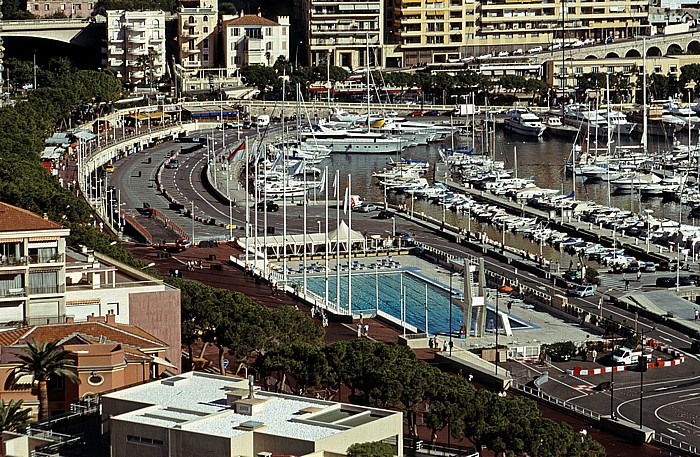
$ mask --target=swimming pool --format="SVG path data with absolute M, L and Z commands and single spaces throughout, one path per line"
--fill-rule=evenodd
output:
M 449 333 L 450 327 L 449 286 L 427 280 L 412 271 L 402 270 L 403 271 L 371 272 L 358 272 L 352 274 L 352 309 L 355 314 L 365 310 L 369 315 L 378 308 L 400 320 L 401 314 L 401 299 L 405 294 L 406 304 L 406 322 L 424 331 L 426 327 L 426 304 L 428 311 L 428 328 L 430 333 Z M 463 294 L 455 287 L 463 283 L 463 278 L 456 278 L 453 284 L 452 331 L 458 333 L 464 322 L 464 309 L 455 302 Z M 325 277 L 321 275 L 308 275 L 307 280 L 308 290 L 323 298 L 325 292 Z M 347 273 L 340 276 L 340 302 L 341 310 L 347 308 Z M 336 276 L 332 273 L 328 278 L 328 299 L 330 303 L 336 303 Z M 509 317 L 513 330 L 531 328 L 529 324 Z M 495 312 L 487 307 L 486 324 L 493 326 Z M 301 278 L 294 278 L 295 282 L 301 283 Z M 472 318 L 472 332 L 475 324 Z M 505 307 L 500 311 L 505 311 Z

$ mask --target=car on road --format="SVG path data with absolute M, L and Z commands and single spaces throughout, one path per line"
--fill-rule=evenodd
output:
M 265 202 L 259 202 L 256 208 L 260 211 L 274 212 L 278 212 L 279 210 L 279 205 L 273 201 L 269 201 Z
M 244 129 L 248 129 L 252 128 L 252 121 L 248 120 L 247 120 L 243 122 L 243 127 Z
M 114 173 L 115 169 L 114 165 L 110 163 L 104 166 L 106 167 L 104 168 L 105 172 L 110 173 Z
M 379 208 L 375 205 L 370 203 L 364 203 L 352 209 L 358 212 L 363 212 L 367 213 L 372 212 L 377 210 Z
M 395 218 L 395 213 L 393 211 L 387 210 L 382 210 L 378 213 L 377 218 L 380 219 L 392 219 L 394 216 Z
M 432 110 L 427 112 L 423 115 L 428 116 L 437 116 L 441 113 L 437 110 Z
M 417 117 L 420 116 L 422 116 L 426 113 L 422 110 L 416 110 L 410 113 L 409 112 L 409 116 Z
M 643 272 L 655 272 L 656 270 L 656 264 L 653 262 L 644 262 L 641 268 Z
M 669 288 L 671 287 L 675 287 L 676 283 L 676 278 L 674 277 L 658 277 L 655 282 L 656 287 L 665 287 Z
M 401 240 L 402 243 L 407 244 L 411 244 L 411 245 L 415 243 L 415 239 L 410 233 L 401 231 L 402 232 L 396 232 L 395 234 L 397 238 Z
M 576 296 L 581 298 L 585 297 L 592 296 L 595 294 L 596 290 L 596 286 L 592 285 L 582 285 L 580 286 L 579 286 L 571 292 L 570 291 L 571 295 Z
M 658 263 L 657 270 L 660 271 L 675 271 L 676 267 L 676 262 L 674 262 L 666 260 L 662 260 Z
M 580 40 L 577 40 L 572 43 L 571 42 L 571 47 L 574 48 L 578 48 L 584 46 L 584 42 Z
M 171 159 L 170 161 L 166 162 L 165 167 L 165 168 L 170 169 L 177 169 L 179 166 L 179 160 L 175 159 Z

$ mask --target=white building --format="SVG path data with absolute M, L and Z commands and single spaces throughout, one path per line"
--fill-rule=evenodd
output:
M 191 456 L 246 457 L 281 455 L 291 455 L 313 457 L 343 457 L 351 444 L 378 441 L 388 442 L 395 447 L 394 455 L 403 457 L 403 417 L 401 412 L 351 405 L 296 396 L 259 391 L 244 379 L 221 376 L 198 372 L 188 372 L 181 375 L 102 395 L 102 422 L 110 434 L 111 452 L 112 457 L 131 457 L 137 455 L 160 456 Z
M 242 11 L 240 16 L 230 17 L 224 17 L 223 26 L 226 68 L 229 75 L 234 74 L 238 68 L 250 65 L 258 65 L 271 66 L 280 56 L 289 61 L 289 31 L 290 21 L 288 16 L 277 16 L 277 22 L 264 18 L 260 15 L 246 15 Z
M 165 13 L 161 11 L 141 11 L 107 10 L 107 58 L 105 64 L 107 68 L 113 70 L 121 81 L 136 84 L 146 84 L 155 83 L 164 75 L 166 63 L 165 50 Z

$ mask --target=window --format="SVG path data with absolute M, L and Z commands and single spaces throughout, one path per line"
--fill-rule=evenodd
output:
M 500 39 L 500 33 L 497 33 L 493 35 L 493 38 L 496 39 Z
M 594 66 L 592 67 L 591 68 L 591 73 L 598 73 L 600 72 L 600 68 L 598 66 Z
M 191 24 L 195 23 L 196 21 L 194 17 L 195 16 L 191 16 L 188 18 L 188 22 Z
M 203 48 L 207 49 L 209 46 L 209 39 L 207 38 L 203 40 L 202 39 L 202 44 Z
M 50 7 L 50 5 L 49 4 L 45 4 L 44 6 L 44 10 L 47 11 L 49 11 Z
M 157 446 L 162 447 L 164 443 L 162 440 L 155 439 L 130 435 L 127 435 L 127 442 L 139 444 Z
M 203 53 L 203 61 L 208 61 L 209 59 L 209 55 L 205 53 L 204 55 Z
M 203 22 L 208 22 L 208 16 L 204 16 L 203 18 Z
M 287 34 L 287 29 L 288 28 L 284 27 L 282 29 L 282 36 L 286 36 Z
M 630 65 L 626 65 L 624 66 L 623 67 L 623 73 L 631 73 L 632 71 L 632 66 Z
M 662 69 L 660 65 L 655 65 L 654 68 L 654 72 L 657 73 L 661 73 L 662 71 Z
M 28 278 L 29 284 L 29 294 L 42 294 L 55 293 L 59 292 L 58 279 L 58 271 L 46 271 L 44 272 L 30 272 Z
M 282 43 L 281 49 L 282 47 L 282 50 L 287 50 L 287 43 L 288 42 L 284 41 Z
M 670 65 L 669 70 L 670 73 L 677 73 L 678 69 L 677 70 L 677 65 Z
M 39 11 L 39 6 L 38 4 L 34 4 L 34 9 L 35 11 Z
M 239 36 L 240 34 L 240 29 L 238 28 L 234 28 L 233 31 L 233 36 Z
M 266 51 L 271 51 L 272 49 L 272 42 L 267 42 L 266 45 Z
M 579 66 L 575 67 L 575 73 L 578 74 L 583 74 L 584 72 L 584 68 L 582 66 Z
M 155 28 L 159 28 L 159 21 L 158 19 L 154 19 L 153 22 L 153 27 Z
M 538 37 L 539 35 L 539 33 L 537 32 L 531 32 L 531 37 Z
M 60 10 L 63 11 L 65 10 L 65 4 L 61 4 L 60 6 Z
M 203 33 L 206 33 L 204 34 L 208 33 L 208 28 L 209 27 L 205 26 L 203 28 Z
M 613 66 L 608 66 L 607 69 L 607 73 L 615 73 L 615 67 Z

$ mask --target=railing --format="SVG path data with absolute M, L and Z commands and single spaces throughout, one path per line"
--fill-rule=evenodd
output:
M 155 218 L 160 221 L 164 223 L 168 228 L 176 233 L 183 239 L 189 240 L 189 236 L 176 224 L 163 214 L 154 208 L 151 208 L 152 213 Z
M 679 450 L 690 455 L 698 455 L 698 447 L 682 441 L 677 440 L 669 436 L 662 434 L 657 434 L 655 433 L 651 441 L 663 447 L 667 447 Z
M 55 286 L 31 287 L 28 288 L 28 292 L 30 295 L 43 294 L 54 294 L 65 293 L 65 285 L 57 285 Z
M 153 238 L 151 234 L 140 224 L 131 216 L 127 214 L 123 211 L 120 211 L 121 215 L 127 222 L 129 224 L 150 244 L 153 244 Z
M 55 254 L 50 256 L 42 255 L 29 255 L 29 263 L 32 264 L 61 263 L 64 261 L 64 254 Z
M 26 296 L 25 289 L 24 287 L 20 287 L 16 288 L 10 288 L 0 289 L 0 297 L 6 298 L 7 297 L 24 297 Z
M 0 259 L 0 267 L 27 266 L 27 257 L 18 257 L 12 256 L 8 257 L 3 255 Z
M 513 387 L 514 387 L 526 395 L 542 400 L 550 404 L 570 411 L 594 420 L 599 422 L 601 415 L 598 413 L 578 405 L 573 404 L 569 402 L 550 395 L 540 390 L 536 389 L 517 383 L 513 383 Z

